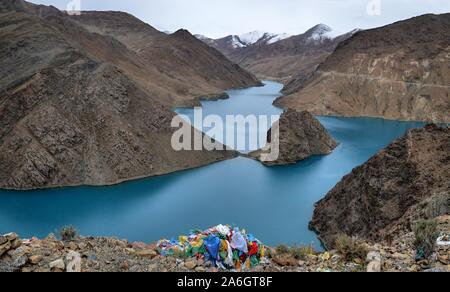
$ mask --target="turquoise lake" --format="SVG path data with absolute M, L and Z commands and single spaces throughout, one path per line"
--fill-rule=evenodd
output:
M 405 133 L 407 129 L 423 126 L 423 123 L 387 121 L 383 119 L 318 117 L 340 145 L 330 156 L 315 157 L 292 166 L 268 168 L 253 160 L 238 158 L 197 169 L 154 178 L 144 179 L 108 187 L 78 187 L 26 192 L 20 192 L 0 190 L 0 233 L 17 232 L 22 237 L 38 236 L 43 237 L 66 225 L 75 225 L 83 235 L 113 236 L 134 241 L 152 242 L 162 238 L 169 238 L 187 233 L 190 229 L 203 229 L 220 224 L 232 224 L 246 229 L 268 245 L 287 244 L 313 244 L 320 247 L 315 234 L 307 229 L 312 216 L 314 203 L 323 198 L 330 189 L 355 167 L 360 165 L 391 142 Z M 264 87 L 228 91 L 231 99 L 203 103 L 204 114 L 217 114 L 222 116 L 228 114 L 280 114 L 280 110 L 272 106 L 273 100 L 280 95 L 282 84 L 267 82 Z M 190 116 L 193 110 L 183 109 L 177 112 Z

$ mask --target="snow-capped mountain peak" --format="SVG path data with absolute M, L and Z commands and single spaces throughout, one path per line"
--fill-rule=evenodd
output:
M 258 31 L 254 31 L 244 34 L 238 36 L 241 41 L 245 46 L 249 46 L 259 42 L 262 41 L 266 42 L 267 44 L 271 44 L 289 37 L 291 36 L 285 33 L 279 34 L 275 34 L 266 32 Z
M 251 32 L 244 34 L 238 36 L 241 41 L 247 46 L 253 44 L 257 42 L 265 36 L 267 34 L 264 32 L 258 31 L 255 31 Z
M 239 36 L 232 36 L 231 41 L 232 46 L 235 48 L 242 48 L 246 46 L 246 44 L 242 42 L 242 41 Z
M 239 49 L 248 47 L 258 43 L 263 44 L 269 45 L 284 39 L 291 37 L 291 35 L 284 33 L 278 34 L 274 34 L 266 32 L 257 31 L 253 31 L 245 34 L 239 35 L 230 35 L 226 37 L 219 39 L 212 39 L 204 35 L 200 34 L 196 34 L 195 37 L 200 40 L 210 45 L 223 46 L 224 44 L 219 44 L 225 41 L 227 45 L 234 49 Z
M 196 34 L 194 35 L 197 39 L 202 40 L 208 40 L 209 38 L 201 34 Z
M 310 38 L 314 40 L 333 39 L 343 34 L 341 34 L 341 33 L 332 29 L 328 26 L 324 24 L 319 24 L 309 30 L 310 35 L 311 34 Z
M 269 39 L 267 42 L 268 44 L 272 44 L 274 43 L 290 37 L 292 36 L 286 33 L 281 33 L 283 34 L 277 34 L 271 35 L 270 41 Z

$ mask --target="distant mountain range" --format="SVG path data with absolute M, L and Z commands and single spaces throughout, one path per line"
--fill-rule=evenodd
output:
M 230 35 L 226 37 L 218 39 L 213 39 L 200 35 L 196 35 L 196 37 L 225 54 L 229 59 L 247 69 L 261 78 L 280 80 L 286 83 L 294 79 L 310 74 L 317 66 L 321 62 L 332 52 L 339 43 L 354 34 L 357 30 L 348 33 L 342 34 L 333 30 L 328 26 L 320 23 L 303 34 L 293 36 L 286 34 L 277 34 L 256 31 L 241 35 Z
M 394 23 L 383 27 L 363 31 L 358 29 L 342 34 L 323 24 L 316 25 L 301 35 L 290 36 L 265 33 L 251 33 L 240 36 L 230 36 L 216 40 L 200 37 L 201 40 L 225 54 L 229 59 L 263 79 L 279 80 L 285 84 L 283 91 L 285 95 L 274 102 L 278 107 L 310 111 L 317 115 L 354 116 L 380 117 L 397 120 L 410 120 L 444 122 L 450 122 L 450 14 L 433 15 L 429 14 Z
M 291 37 L 291 35 L 284 33 L 280 34 L 276 34 L 265 32 L 258 31 L 254 31 L 245 34 L 239 35 L 230 35 L 226 37 L 218 39 L 212 39 L 200 34 L 194 35 L 199 39 L 214 47 L 220 47 L 224 49 L 230 48 L 231 50 L 243 48 L 248 47 L 252 45 L 259 44 L 271 44 L 284 39 Z

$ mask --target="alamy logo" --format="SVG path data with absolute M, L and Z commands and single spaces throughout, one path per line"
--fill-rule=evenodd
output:
M 67 14 L 71 15 L 72 16 L 77 15 L 81 15 L 81 0 L 73 0 L 67 4 L 66 9 Z
M 211 115 L 203 116 L 203 109 L 197 106 L 194 110 L 193 121 L 187 115 L 178 115 L 173 118 L 171 126 L 177 130 L 173 133 L 171 142 L 172 148 L 176 151 L 195 151 L 234 150 L 242 152 L 262 148 L 263 152 L 261 160 L 266 161 L 274 161 L 278 159 L 279 151 L 279 138 L 278 115 L 266 116 L 268 115 L 250 115 L 246 116 L 240 115 L 227 115 L 224 120 L 220 115 Z M 268 125 L 273 125 L 270 139 L 267 139 L 267 131 Z M 267 140 L 271 141 L 268 144 Z
M 367 6 L 367 14 L 370 16 L 380 16 L 382 12 L 381 11 L 381 0 L 370 0 Z

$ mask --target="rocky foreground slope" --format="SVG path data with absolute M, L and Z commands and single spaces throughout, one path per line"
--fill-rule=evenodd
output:
M 336 237 L 342 234 L 379 242 L 385 239 L 390 239 L 411 231 L 414 223 L 419 219 L 433 219 L 439 216 L 450 214 L 450 128 L 433 125 L 429 125 L 424 128 L 411 130 L 403 137 L 390 145 L 363 165 L 355 169 L 348 175 L 317 204 L 311 226 L 316 231 L 326 246 L 331 248 L 335 246 Z
M 156 244 L 134 243 L 113 238 L 79 237 L 69 241 L 58 240 L 52 235 L 42 239 L 37 238 L 22 240 L 15 234 L 0 236 L 0 272 L 220 272 L 225 270 L 220 270 L 204 259 L 187 258 L 175 255 L 171 256 L 161 256 L 156 248 Z M 360 249 L 364 250 L 363 254 L 350 259 L 344 250 L 331 250 L 327 252 L 317 252 L 308 247 L 300 247 L 292 248 L 286 247 L 268 248 L 266 254 L 266 260 L 246 271 L 259 272 L 403 272 L 416 272 L 429 271 L 450 272 L 449 260 L 450 246 L 436 246 L 432 259 L 419 262 L 415 261 L 414 236 L 411 232 L 397 237 L 390 243 L 383 242 L 375 244 L 368 242 L 360 242 Z M 442 216 L 437 219 L 439 232 L 450 233 L 450 216 Z
M 300 112 L 293 110 L 288 110 L 283 113 L 279 119 L 268 132 L 268 143 L 263 149 L 250 153 L 250 156 L 258 160 L 267 165 L 280 165 L 293 164 L 306 159 L 312 156 L 321 155 L 328 155 L 339 145 L 330 135 L 320 122 L 310 113 L 306 111 Z M 274 137 L 271 136 L 274 132 Z
M 440 122 L 450 122 L 450 13 L 440 15 L 425 15 L 379 28 L 360 32 L 340 44 L 334 52 L 318 68 L 312 75 L 306 77 L 295 90 L 289 90 L 288 95 L 278 99 L 275 103 L 279 107 L 307 110 L 318 115 L 381 117 L 389 119 Z
M 2 0 L 0 4 L 0 142 L 0 188 L 28 189 L 75 185 L 100 185 L 113 184 L 131 179 L 169 173 L 175 171 L 200 166 L 236 156 L 234 152 L 185 151 L 177 152 L 171 148 L 172 127 L 171 122 L 174 115 L 169 106 L 180 104 L 196 104 L 197 94 L 218 92 L 228 87 L 238 87 L 258 84 L 257 80 L 249 73 L 228 61 L 223 55 L 183 31 L 168 36 L 158 32 L 130 15 L 115 12 L 101 13 L 91 13 L 75 18 L 52 7 L 31 4 L 20 0 Z M 95 24 L 104 29 L 97 32 Z

